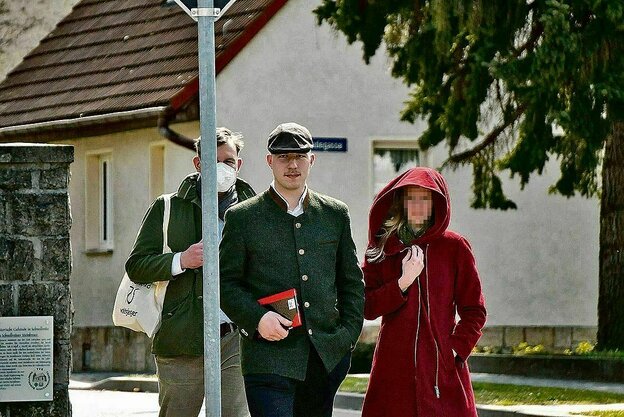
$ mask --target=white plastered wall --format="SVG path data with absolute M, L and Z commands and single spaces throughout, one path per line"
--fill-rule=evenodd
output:
M 144 214 L 150 204 L 149 191 L 149 151 L 151 143 L 162 142 L 162 138 L 155 128 L 132 131 L 97 137 L 83 138 L 61 142 L 75 146 L 75 160 L 71 165 L 70 196 L 72 219 L 72 227 L 70 232 L 73 258 L 73 265 L 70 283 L 75 311 L 74 325 L 78 327 L 107 326 L 112 325 L 111 318 L 112 307 L 117 288 L 123 274 L 124 263 L 130 251 Z M 105 149 L 112 153 L 113 215 L 114 243 L 113 252 L 87 253 L 85 245 L 85 189 L 97 184 L 87 184 L 85 177 L 85 154 Z M 165 146 L 165 192 L 174 192 L 182 178 L 194 170 L 191 160 L 193 153 L 169 142 Z M 195 130 L 186 126 L 177 126 L 182 131 Z

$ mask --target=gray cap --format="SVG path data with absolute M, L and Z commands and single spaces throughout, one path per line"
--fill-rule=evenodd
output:
M 313 144 L 312 136 L 308 129 L 296 123 L 290 122 L 278 125 L 269 135 L 267 149 L 272 154 L 297 153 L 306 153 L 312 150 Z

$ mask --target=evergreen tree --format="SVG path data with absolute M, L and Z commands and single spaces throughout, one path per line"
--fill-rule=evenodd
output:
M 533 173 L 541 174 L 548 160 L 556 157 L 562 174 L 549 190 L 570 197 L 577 193 L 586 197 L 601 195 L 598 328 L 599 349 L 624 349 L 624 0 L 511 0 L 499 1 L 465 0 L 324 0 L 315 11 L 319 24 L 325 22 L 345 35 L 350 43 L 361 40 L 364 61 L 368 62 L 382 45 L 392 61 L 392 75 L 403 80 L 411 89 L 400 118 L 411 123 L 420 118 L 427 120 L 427 128 L 418 141 L 423 150 L 445 141 L 450 151 L 445 165 L 471 164 L 473 172 L 473 207 L 506 210 L 517 206 L 504 195 L 499 175 L 506 171 L 524 187 Z

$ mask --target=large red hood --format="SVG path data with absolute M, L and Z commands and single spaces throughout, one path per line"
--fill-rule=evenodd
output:
M 428 228 L 424 235 L 416 239 L 415 243 L 426 243 L 441 236 L 446 230 L 450 222 L 450 201 L 447 183 L 441 174 L 434 169 L 423 167 L 417 167 L 409 170 L 395 178 L 379 192 L 372 205 L 369 215 L 369 247 L 376 245 L 378 232 L 386 218 L 393 201 L 394 195 L 397 190 L 407 186 L 418 186 L 432 190 L 434 219 L 434 224 Z M 392 254 L 401 250 L 405 247 L 396 236 L 392 236 L 387 242 L 384 250 L 385 254 Z

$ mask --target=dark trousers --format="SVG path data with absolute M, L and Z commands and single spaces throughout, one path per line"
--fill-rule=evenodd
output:
M 346 376 L 350 365 L 351 355 L 350 351 L 331 372 L 327 372 L 315 349 L 311 347 L 308 361 L 305 381 L 301 381 L 273 374 L 252 374 L 244 376 L 246 394 L 251 417 L 331 417 L 335 395 L 340 385 Z

